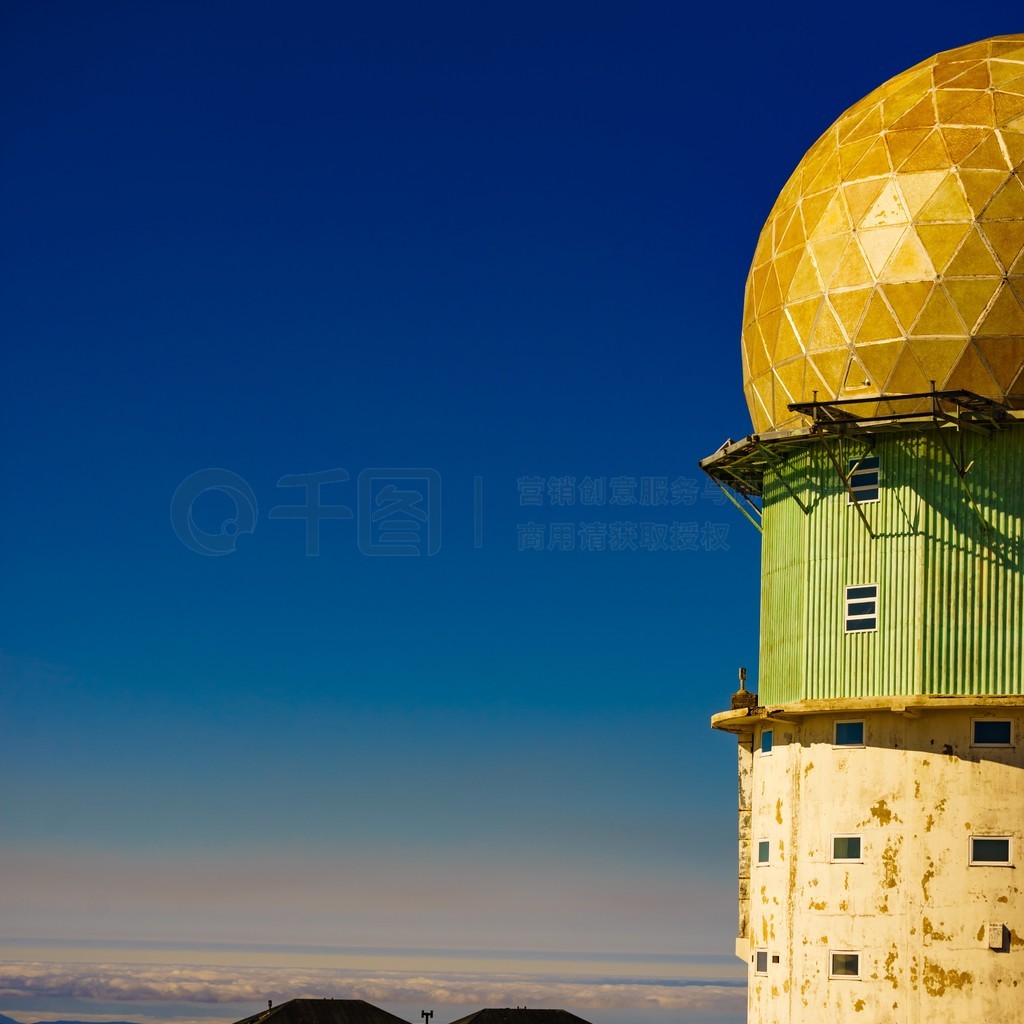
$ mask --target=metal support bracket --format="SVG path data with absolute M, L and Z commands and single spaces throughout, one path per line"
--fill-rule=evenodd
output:
M 763 534 L 763 528 L 760 520 L 762 511 L 745 496 L 744 497 L 746 504 L 755 513 L 758 518 L 756 519 L 752 516 L 745 506 L 738 501 L 730 489 L 723 484 L 716 476 L 711 477 L 725 496 L 756 529 Z
M 961 483 L 968 503 L 981 526 L 983 533 L 988 533 L 990 528 L 974 498 L 966 477 L 974 464 L 973 459 L 967 464 L 964 448 L 964 436 L 960 427 L 964 425 L 959 415 L 952 420 L 957 437 L 957 452 L 954 451 L 946 436 L 946 431 L 940 428 L 937 432 L 940 440 Z
M 826 435 L 822 432 L 821 437 L 822 445 L 840 478 L 847 493 L 852 503 L 859 515 L 870 537 L 874 539 L 875 537 L 867 518 L 843 468 L 830 447 Z
M 903 706 L 893 706 L 890 710 L 894 713 L 908 719 L 918 719 L 922 717 L 920 711 L 914 708 Z
M 801 717 L 768 709 L 767 713 L 764 717 L 765 721 L 777 722 L 787 724 L 800 724 Z
M 809 515 L 810 510 L 801 500 L 794 489 L 790 485 L 780 470 L 776 474 L 778 480 L 785 488 L 801 510 L 805 515 Z M 773 461 L 777 469 L 785 460 L 777 456 L 759 442 L 755 442 L 754 447 L 764 455 L 767 461 Z

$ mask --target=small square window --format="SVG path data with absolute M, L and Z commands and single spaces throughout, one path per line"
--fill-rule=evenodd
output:
M 973 719 L 972 724 L 972 745 L 984 747 L 1000 747 L 1012 745 L 1012 721 L 999 719 Z
M 872 631 L 877 628 L 878 584 L 847 586 L 845 590 L 845 629 L 847 633 Z
M 840 721 L 835 723 L 834 732 L 834 746 L 864 746 L 864 721 Z
M 830 956 L 830 978 L 860 978 L 860 970 L 859 953 L 850 951 L 831 951 Z
M 837 835 L 832 838 L 832 861 L 851 861 L 862 862 L 861 837 L 857 835 Z
M 1011 838 L 1006 836 L 971 836 L 970 841 L 970 865 L 986 865 L 1011 866 Z
M 760 753 L 763 755 L 771 754 L 773 747 L 773 730 L 766 729 L 761 731 L 760 748 Z
M 760 840 L 757 844 L 757 863 L 760 865 L 768 864 L 770 861 L 770 840 Z
M 768 949 L 757 949 L 755 952 L 755 975 L 768 975 Z
M 848 481 L 850 493 L 848 497 L 848 504 L 852 504 L 855 498 L 858 503 L 879 501 L 879 479 L 880 461 L 878 455 L 849 460 Z

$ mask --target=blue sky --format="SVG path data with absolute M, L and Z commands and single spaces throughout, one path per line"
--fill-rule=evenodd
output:
M 741 964 L 734 960 L 734 745 L 707 728 L 745 664 L 756 681 L 757 533 L 700 481 L 696 460 L 750 429 L 739 383 L 739 328 L 745 275 L 761 223 L 800 156 L 837 115 L 885 79 L 937 51 L 1020 28 L 982 9 L 865 7 L 863 17 L 824 22 L 817 7 L 688 10 L 681 4 L 7 3 L 0 24 L 3 225 L 0 594 L 0 847 L 6 879 L 0 895 L 0 1014 L 203 1021 L 253 1013 L 272 981 L 276 994 L 361 994 L 415 1018 L 424 999 L 449 1020 L 488 1002 L 557 1001 L 598 1022 L 739 1021 Z M 280 510 L 304 501 L 295 474 L 321 474 L 320 502 L 333 507 L 310 556 L 306 521 Z M 242 524 L 226 555 L 199 554 L 183 542 L 189 509 L 199 531 Z M 172 514 L 172 496 L 211 468 L 215 485 Z M 246 522 L 223 487 L 240 479 L 255 518 Z M 396 493 L 427 517 L 380 515 Z

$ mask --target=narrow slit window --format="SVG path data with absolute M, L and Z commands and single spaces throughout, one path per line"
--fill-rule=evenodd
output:
M 760 743 L 760 753 L 763 755 L 771 754 L 773 747 L 773 730 L 768 729 L 762 731 Z
M 862 862 L 862 854 L 861 835 L 837 835 L 832 838 L 832 862 Z
M 971 866 L 980 865 L 1011 866 L 1011 839 L 1007 836 L 970 836 L 970 862 Z
M 768 975 L 768 949 L 759 949 L 755 951 L 755 974 L 760 975 Z
M 1013 730 L 1011 720 L 993 719 L 973 719 L 972 724 L 972 746 L 985 747 L 1007 747 L 1012 745 Z
M 757 863 L 764 866 L 770 862 L 770 840 L 760 840 L 757 845 Z
M 845 629 L 847 633 L 877 630 L 878 590 L 877 584 L 846 586 L 845 591 Z
M 834 746 L 840 747 L 845 746 L 858 747 L 864 745 L 864 721 L 840 721 L 835 723 L 834 730 Z
M 832 951 L 830 955 L 830 978 L 860 978 L 860 953 L 851 951 Z
M 849 492 L 848 497 L 848 504 L 856 503 L 874 502 L 879 500 L 880 489 L 879 485 L 880 461 L 878 456 L 872 456 L 849 460 L 848 477 Z

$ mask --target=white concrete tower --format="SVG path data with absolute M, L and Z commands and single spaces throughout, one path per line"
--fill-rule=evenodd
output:
M 1003 1024 L 1024 1021 L 1024 37 L 1010 35 L 945 52 L 897 76 L 843 114 L 807 153 L 780 196 L 759 239 L 747 285 L 742 346 L 744 384 L 755 433 L 720 450 L 701 463 L 763 532 L 761 636 L 758 695 L 739 692 L 712 725 L 739 738 L 739 955 L 749 963 L 749 1022 L 857 1021 L 926 1024 L 942 1019 Z

